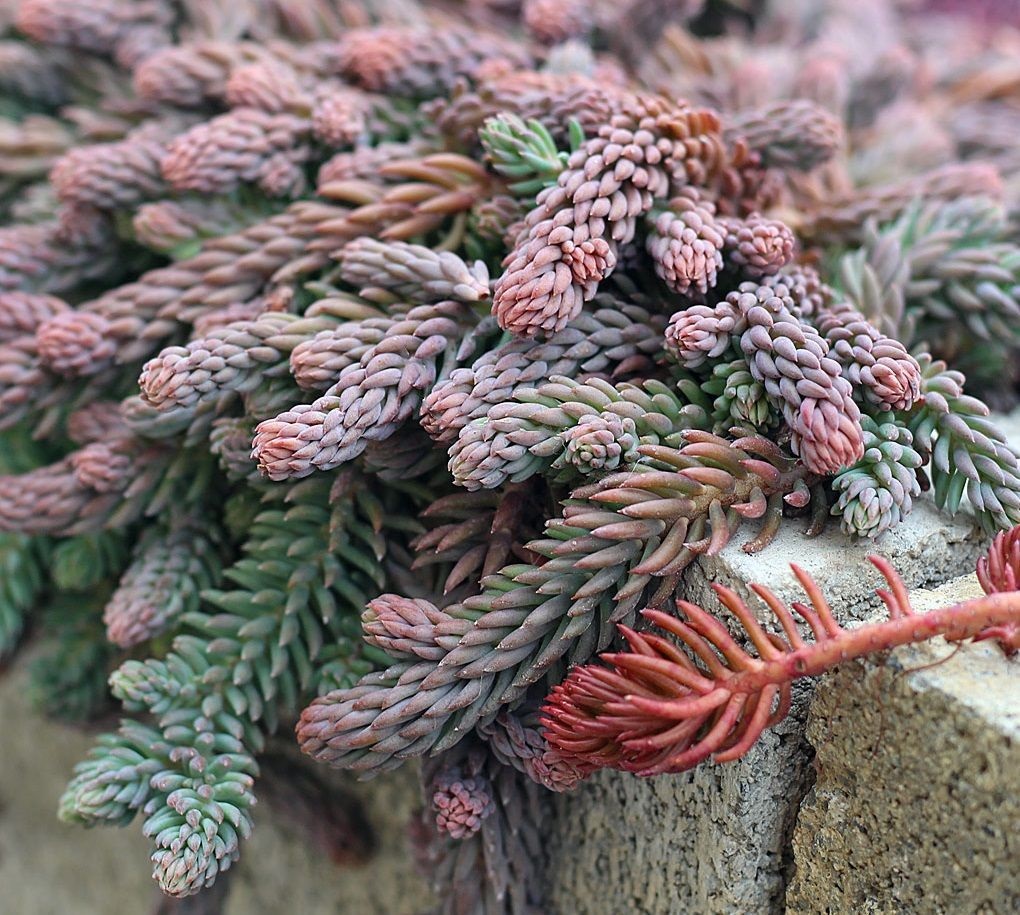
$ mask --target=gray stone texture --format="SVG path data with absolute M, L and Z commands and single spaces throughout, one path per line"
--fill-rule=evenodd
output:
M 992 644 L 968 645 L 957 651 L 941 641 L 896 650 L 884 663 L 862 662 L 847 665 L 821 681 L 809 714 L 808 739 L 816 749 L 816 783 L 801 809 L 793 841 L 797 869 L 786 899 L 789 914 L 902 912 L 993 915 L 1020 911 L 1020 688 L 1020 668 Z M 982 594 L 975 576 L 970 575 L 914 597 L 916 610 L 932 609 Z
M 21 656 L 15 669 L 0 676 L 0 896 L 0 911 L 14 915 L 104 915 L 146 913 L 154 898 L 146 847 L 137 830 L 84 830 L 62 824 L 56 817 L 57 803 L 75 762 L 84 757 L 92 741 L 88 734 L 44 720 L 31 709 L 27 696 L 26 658 Z

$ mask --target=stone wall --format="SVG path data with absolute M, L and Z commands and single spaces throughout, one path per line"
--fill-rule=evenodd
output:
M 991 644 L 975 645 L 956 651 L 943 643 L 900 649 L 884 664 L 851 664 L 821 682 L 809 715 L 808 738 L 816 749 L 816 783 L 801 809 L 793 839 L 797 869 L 787 895 L 787 911 L 793 915 L 827 912 L 880 913 L 896 911 L 991 915 L 1020 911 L 1020 688 L 1020 669 Z M 914 597 L 916 609 L 933 608 L 982 594 L 974 574 Z

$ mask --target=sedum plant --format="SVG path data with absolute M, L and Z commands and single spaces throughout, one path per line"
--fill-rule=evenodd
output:
M 743 757 L 765 729 L 781 722 L 791 710 L 791 684 L 798 678 L 818 675 L 855 658 L 940 635 L 950 641 L 995 637 L 1006 631 L 1014 632 L 1020 593 L 989 589 L 989 595 L 918 615 L 911 607 L 904 582 L 883 557 L 870 557 L 885 578 L 889 589 L 879 591 L 890 618 L 846 631 L 838 624 L 817 583 L 799 566 L 791 566 L 811 604 L 793 603 L 792 610 L 764 585 L 751 584 L 751 589 L 781 624 L 782 636 L 764 629 L 743 599 L 725 585 L 712 585 L 720 601 L 739 623 L 741 640 L 751 643 L 754 654 L 749 653 L 716 617 L 691 602 L 678 601 L 678 616 L 656 610 L 645 610 L 645 617 L 677 640 L 680 646 L 663 636 L 622 628 L 627 651 L 600 656 L 612 669 L 593 665 L 577 666 L 548 696 L 542 720 L 548 742 L 578 766 L 594 770 L 608 766 L 644 776 L 685 771 L 710 758 L 719 764 Z M 979 569 L 1001 560 L 1005 531 Z M 810 628 L 814 642 L 803 639 L 795 614 Z
M 684 569 L 747 530 L 743 550 L 763 551 L 788 517 L 880 541 L 927 491 L 944 512 L 971 511 L 988 534 L 1020 524 L 1020 463 L 959 370 L 979 345 L 1004 365 L 1016 354 L 1018 165 L 981 110 L 929 125 L 945 144 L 906 141 L 884 121 L 969 87 L 988 106 L 953 56 L 899 45 L 918 20 L 888 16 L 888 34 L 870 34 L 863 15 L 786 16 L 766 3 L 759 36 L 792 29 L 785 68 L 761 37 L 734 38 L 745 72 L 719 41 L 700 41 L 684 28 L 726 28 L 733 4 L 670 3 L 668 23 L 646 4 L 279 2 L 237 8 L 214 2 L 20 0 L 0 17 L 0 208 L 0 653 L 9 654 L 32 627 L 52 645 L 35 664 L 32 689 L 44 711 L 66 718 L 98 717 L 115 698 L 126 715 L 75 768 L 59 816 L 87 826 L 141 821 L 159 888 L 179 898 L 203 891 L 236 862 L 257 818 L 261 754 L 270 736 L 295 726 L 298 744 L 315 759 L 369 776 L 421 757 L 423 810 L 412 826 L 417 855 L 436 885 L 440 912 L 497 915 L 542 911 L 542 825 L 549 799 L 605 765 L 649 775 L 737 757 L 785 713 L 790 681 L 859 655 L 931 636 L 994 638 L 1014 653 L 1020 617 L 1012 534 L 1002 533 L 980 573 L 989 598 L 915 617 L 887 562 L 889 622 L 845 632 L 803 575 L 813 605 L 788 608 L 759 588 L 782 632 L 765 630 L 732 592 L 721 592 L 747 644 L 707 611 L 684 602 Z M 832 41 L 861 51 L 834 61 Z M 680 642 L 638 628 L 647 619 Z

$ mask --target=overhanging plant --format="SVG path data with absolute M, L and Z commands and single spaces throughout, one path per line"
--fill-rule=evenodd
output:
M 541 908 L 541 799 L 605 765 L 650 774 L 738 756 L 783 713 L 791 679 L 916 639 L 993 637 L 1015 652 L 1019 599 L 1009 592 L 913 618 L 902 584 L 887 564 L 889 622 L 845 632 L 804 575 L 812 605 L 787 608 L 759 589 L 780 626 L 766 630 L 731 592 L 721 592 L 739 631 L 684 600 L 684 569 L 749 527 L 748 552 L 763 550 L 790 516 L 814 534 L 833 516 L 848 536 L 880 539 L 926 490 L 948 514 L 967 504 L 988 534 L 1020 523 L 1020 465 L 955 365 L 1010 365 L 1020 325 L 1020 262 L 1015 219 L 1017 165 L 980 106 L 1013 116 L 944 61 L 926 61 L 929 82 L 909 80 L 926 49 L 896 51 L 916 23 L 890 15 L 880 36 L 852 15 L 786 23 L 794 70 L 780 66 L 761 38 L 741 39 L 741 59 L 768 72 L 755 86 L 722 48 L 670 24 L 650 55 L 634 53 L 663 23 L 643 5 L 537 3 L 487 4 L 439 10 L 410 3 L 317 4 L 288 0 L 238 14 L 205 2 L 21 0 L 0 44 L 0 81 L 5 93 L 0 199 L 8 220 L 0 238 L 0 650 L 11 651 L 32 621 L 56 645 L 34 674 L 44 708 L 82 718 L 104 707 L 106 682 L 129 716 L 80 763 L 59 808 L 63 819 L 90 825 L 143 820 L 159 887 L 177 897 L 200 892 L 235 862 L 252 827 L 264 741 L 296 720 L 299 744 L 315 758 L 368 775 L 422 757 L 425 809 L 415 831 L 445 911 L 499 913 Z M 1005 537 L 979 571 L 987 590 L 1013 592 L 1014 536 Z M 666 5 L 699 30 L 727 20 L 726 3 Z M 980 96 L 951 116 L 933 102 L 965 90 Z M 861 53 L 842 63 L 824 51 L 834 35 Z M 930 130 L 903 139 L 903 106 Z M 638 628 L 647 619 L 675 639 Z M 761 36 L 779 13 L 762 12 Z

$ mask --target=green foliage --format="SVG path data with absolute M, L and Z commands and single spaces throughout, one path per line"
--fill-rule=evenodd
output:
M 106 709 L 109 699 L 107 677 L 119 651 L 106 640 L 102 620 L 102 609 L 109 595 L 109 589 L 99 589 L 89 594 L 73 593 L 60 594 L 51 598 L 42 615 L 43 629 L 49 636 L 44 653 L 31 664 L 29 671 L 31 697 L 34 704 L 48 716 L 67 721 L 84 721 L 93 718 Z
M 832 514 L 840 516 L 842 529 L 849 534 L 875 538 L 897 523 L 910 511 L 913 497 L 919 494 L 918 470 L 924 462 L 922 457 L 912 446 L 913 439 L 909 429 L 892 414 L 880 414 L 874 417 L 864 414 L 862 418 L 865 452 L 860 461 L 837 474 L 832 481 L 833 491 L 838 494 L 837 502 L 832 508 Z
M 198 609 L 201 591 L 218 583 L 222 569 L 220 552 L 222 539 L 217 526 L 208 524 L 201 525 L 193 518 L 179 519 L 176 527 L 153 526 L 143 535 L 133 551 L 132 558 L 104 612 L 108 639 L 125 648 L 158 636 L 175 624 L 183 613 Z
M 49 573 L 54 587 L 62 591 L 84 591 L 89 590 L 108 578 L 119 576 L 128 563 L 130 530 L 117 529 L 79 535 L 57 541 L 52 549 Z
M 141 810 L 147 815 L 142 832 L 154 842 L 154 875 L 168 894 L 187 895 L 207 886 L 236 859 L 239 840 L 248 836 L 252 827 L 250 811 L 255 802 L 251 789 L 258 767 L 242 742 L 227 733 L 217 733 L 209 723 L 196 718 L 176 721 L 161 731 L 127 719 L 116 733 L 102 735 L 86 760 L 76 766 L 74 776 L 59 804 L 60 819 L 85 825 L 127 825 Z
M 927 471 L 930 476 L 936 506 L 951 513 L 959 511 L 965 494 L 987 532 L 1010 528 L 1020 522 L 1020 470 L 1017 455 L 988 417 L 989 410 L 984 403 L 963 393 L 963 376 L 925 355 L 920 357 L 923 400 L 906 418 L 917 450 L 930 461 Z
M 250 524 L 242 557 L 223 574 L 232 587 L 206 591 L 204 607 L 179 617 L 184 630 L 164 658 L 125 662 L 110 678 L 112 690 L 127 710 L 155 715 L 157 731 L 141 730 L 129 721 L 118 734 L 102 737 L 88 760 L 80 765 L 61 803 L 61 816 L 72 821 L 123 823 L 144 809 L 143 833 L 154 842 L 154 875 L 166 892 L 181 895 L 199 890 L 236 859 L 240 841 L 251 832 L 252 785 L 265 733 L 277 729 L 282 711 L 292 712 L 304 698 L 347 684 L 388 661 L 386 654 L 360 642 L 360 613 L 366 603 L 386 588 L 387 555 L 419 528 L 406 522 L 429 489 L 398 483 L 376 496 L 357 472 L 349 471 L 267 488 L 259 511 Z M 245 498 L 230 500 L 242 518 L 249 512 Z
M 740 358 L 730 361 L 723 361 L 714 365 L 709 376 L 700 380 L 687 377 L 678 382 L 678 388 L 696 403 L 703 403 L 706 394 L 713 398 L 709 408 L 714 432 L 724 433 L 734 426 L 752 426 L 759 429 L 768 429 L 779 424 L 780 417 L 778 411 L 770 404 L 763 385 L 752 377 L 745 359 Z
M 391 657 L 383 651 L 365 642 L 360 617 L 344 615 L 335 625 L 329 643 L 324 645 L 315 665 L 313 690 L 316 695 L 323 695 L 335 689 L 354 687 L 361 677 L 375 670 L 387 667 L 392 663 Z
M 102 604 L 94 602 L 110 592 L 99 587 L 120 573 L 127 561 L 128 530 L 97 532 L 59 539 L 0 532 L 0 657 L 12 650 L 24 628 L 27 614 L 45 600 L 44 624 L 55 627 L 52 651 L 37 661 L 33 669 L 34 695 L 40 707 L 56 717 L 77 720 L 89 717 L 103 702 L 108 661 L 112 655 L 101 628 Z M 0 468 L 6 472 L 25 472 L 43 461 L 43 450 L 15 430 L 0 434 Z M 86 594 L 99 588 L 102 594 Z
M 0 474 L 18 474 L 27 472 L 48 462 L 56 453 L 52 446 L 48 447 L 40 441 L 32 436 L 32 430 L 23 424 L 0 429 Z
M 92 826 L 99 824 L 124 825 L 130 822 L 152 794 L 152 777 L 169 765 L 169 748 L 159 731 L 135 721 L 124 721 L 117 732 L 100 736 L 86 759 L 75 766 L 73 779 L 61 800 L 58 812 L 60 819 L 66 822 Z
M 23 629 L 26 615 L 36 602 L 44 587 L 46 573 L 48 545 L 44 539 L 20 534 L 0 533 L 0 657 L 4 656 L 14 648 Z
M 516 195 L 528 198 L 534 197 L 540 190 L 555 184 L 569 157 L 569 153 L 558 149 L 550 133 L 542 123 L 536 120 L 525 121 L 516 115 L 508 113 L 489 119 L 478 135 L 494 170 L 511 180 L 508 187 Z M 569 139 L 571 151 L 580 147 L 585 139 L 583 130 L 576 118 L 569 121 Z
M 863 246 L 842 254 L 839 261 L 839 285 L 863 313 L 908 346 L 925 343 L 936 357 L 947 359 L 982 388 L 998 387 L 1006 373 L 1012 375 L 1013 351 L 1020 343 L 1020 250 L 1010 222 L 1000 206 L 984 198 L 969 197 L 949 202 L 917 202 L 892 223 L 866 226 Z
M 0 144 L 7 169 L 0 196 L 9 225 L 0 231 L 0 498 L 0 546 L 0 656 L 12 649 L 35 611 L 42 651 L 30 670 L 33 701 L 51 716 L 90 719 L 115 697 L 129 716 L 79 764 L 59 807 L 62 819 L 87 825 L 141 822 L 159 885 L 173 896 L 198 892 L 233 863 L 251 829 L 259 755 L 268 736 L 305 710 L 304 750 L 363 772 L 446 750 L 609 645 L 642 608 L 672 603 L 688 563 L 721 550 L 745 518 L 760 525 L 744 550 L 764 548 L 789 507 L 825 515 L 827 485 L 846 532 L 876 537 L 902 517 L 922 482 L 948 512 L 971 502 L 988 528 L 1020 522 L 1020 466 L 956 373 L 924 360 L 924 400 L 897 414 L 858 415 L 889 371 L 913 404 L 914 364 L 868 335 L 842 363 L 820 324 L 847 296 L 906 344 L 928 338 L 947 355 L 1001 373 L 1020 342 L 1020 247 L 1002 211 L 980 199 L 981 171 L 877 187 L 869 180 L 837 202 L 792 174 L 873 144 L 860 130 L 844 140 L 829 106 L 792 100 L 738 113 L 725 110 L 744 96 L 726 66 L 709 81 L 669 71 L 697 45 L 644 61 L 647 25 L 596 14 L 599 52 L 581 47 L 576 14 L 537 24 L 524 6 L 528 43 L 445 22 L 430 29 L 356 29 L 337 38 L 339 24 L 386 24 L 385 4 L 343 4 L 336 16 L 275 15 L 273 23 L 243 22 L 213 50 L 174 40 L 202 31 L 198 4 L 108 3 L 112 28 L 93 30 L 94 3 L 47 0 L 37 22 L 0 57 Z M 513 888 L 523 868 L 507 865 L 526 812 L 492 775 L 503 809 L 449 865 L 448 911 L 542 909 Z M 891 74 L 852 67 L 850 110 L 874 78 L 905 94 L 896 59 Z M 674 365 L 682 334 L 662 338 L 669 316 L 687 313 L 691 362 Z M 374 632 L 366 605 L 386 591 L 403 603 Z M 690 106 L 662 90 L 688 80 L 702 98 Z M 535 729 L 528 759 L 546 766 L 544 738 Z M 757 304 L 726 311 L 749 281 Z M 65 302 L 22 298 L 43 289 Z
M 222 519 L 224 528 L 231 541 L 235 543 L 240 543 L 244 542 L 256 518 L 262 510 L 262 501 L 266 487 L 247 486 L 236 490 L 225 500 Z

